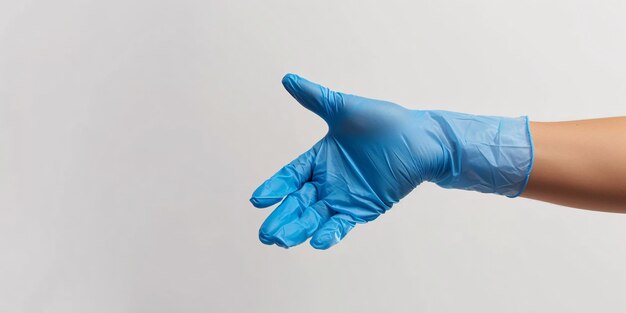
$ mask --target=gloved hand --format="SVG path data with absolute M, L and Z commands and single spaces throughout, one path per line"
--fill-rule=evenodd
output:
M 478 116 L 442 111 L 426 111 L 410 110 L 396 104 L 332 91 L 293 74 L 283 77 L 283 85 L 298 102 L 325 120 L 329 128 L 328 133 L 309 150 L 284 167 L 257 189 L 250 200 L 254 206 L 261 208 L 283 201 L 271 214 L 260 228 L 259 237 L 262 242 L 287 248 L 300 244 L 312 236 L 310 243 L 316 249 L 326 249 L 338 243 L 356 224 L 372 221 L 385 212 L 422 182 L 431 181 L 445 188 L 456 188 L 504 195 L 514 197 L 522 193 L 529 176 L 533 158 L 532 145 L 527 117 L 514 118 Z

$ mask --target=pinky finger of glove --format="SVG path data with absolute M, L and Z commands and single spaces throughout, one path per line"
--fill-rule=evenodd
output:
M 329 248 L 339 243 L 356 224 L 354 218 L 349 215 L 339 213 L 334 215 L 313 234 L 310 244 L 313 248 L 324 250 Z

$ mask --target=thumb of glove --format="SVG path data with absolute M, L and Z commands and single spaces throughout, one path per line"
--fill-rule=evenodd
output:
M 297 75 L 291 73 L 284 76 L 282 80 L 282 83 L 286 90 L 304 107 L 321 117 L 328 122 L 341 102 L 341 97 L 338 93 L 333 91 L 328 88 L 312 82 Z

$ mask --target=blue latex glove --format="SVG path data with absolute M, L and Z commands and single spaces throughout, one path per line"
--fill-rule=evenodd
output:
M 258 188 L 250 200 L 255 207 L 267 207 L 282 201 L 261 226 L 258 236 L 262 242 L 288 248 L 299 244 L 311 237 L 310 243 L 314 248 L 326 249 L 338 243 L 356 224 L 372 221 L 385 212 L 422 182 L 430 181 L 442 187 L 472 190 L 515 197 L 523 191 L 529 176 L 533 158 L 532 142 L 526 117 L 517 118 L 478 116 L 442 111 L 426 111 L 410 110 L 393 103 L 336 92 L 292 74 L 283 77 L 283 85 L 298 102 L 325 120 L 329 128 L 328 133 L 309 150 L 287 165 Z

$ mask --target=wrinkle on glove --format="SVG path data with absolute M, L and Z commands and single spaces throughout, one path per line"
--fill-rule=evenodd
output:
M 377 218 L 424 181 L 431 181 L 442 187 L 479 191 L 514 197 L 523 192 L 532 167 L 533 155 L 532 141 L 526 117 L 514 118 L 471 115 L 444 111 L 410 110 L 396 104 L 333 91 L 293 74 L 287 74 L 283 79 L 283 86 L 301 105 L 321 117 L 328 124 L 329 132 L 309 150 L 288 164 L 257 188 L 250 200 L 255 207 L 263 208 L 282 202 L 269 216 L 258 231 L 261 243 L 288 248 L 302 243 L 310 238 L 310 245 L 317 249 L 328 249 L 341 241 L 357 224 L 369 222 Z

